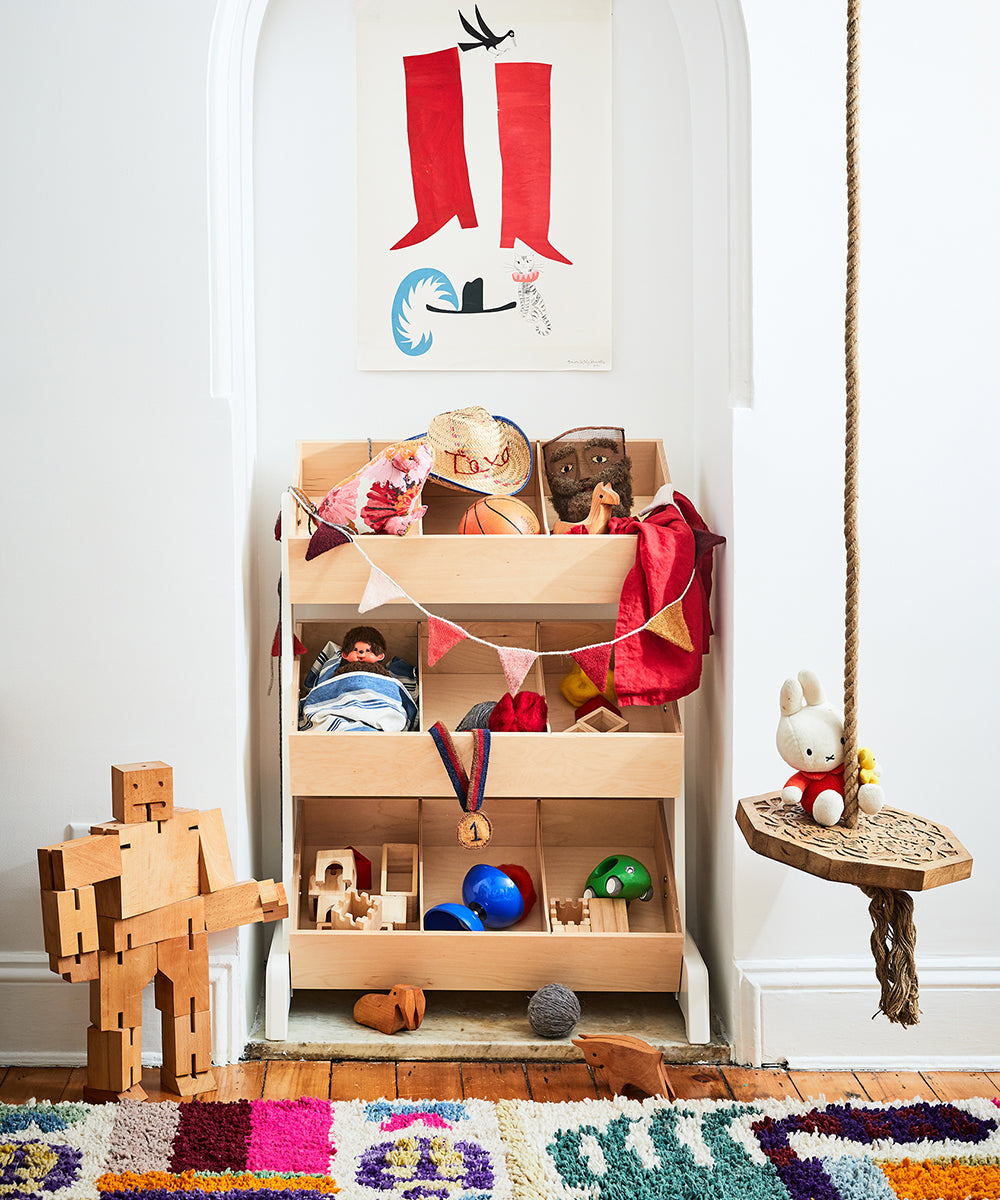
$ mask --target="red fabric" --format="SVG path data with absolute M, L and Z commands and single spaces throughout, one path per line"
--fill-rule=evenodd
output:
M 501 864 L 498 869 L 502 871 L 514 882 L 522 898 L 523 908 L 522 920 L 527 916 L 534 906 L 537 900 L 537 895 L 529 873 L 526 868 L 518 864 Z
M 519 692 L 513 696 L 507 692 L 495 705 L 489 717 L 488 726 L 491 731 L 496 732 L 508 731 L 535 732 L 544 731 L 547 717 L 547 703 L 542 695 L 532 692 Z
M 277 626 L 272 644 L 271 654 L 274 658 L 280 656 L 281 631 L 280 620 Z M 306 653 L 307 648 L 296 635 L 293 634 L 293 656 L 298 657 Z
M 413 246 L 429 238 L 456 216 L 464 230 L 478 225 L 469 179 L 464 140 L 462 83 L 458 48 L 454 46 L 444 50 L 403 57 L 407 118 L 407 131 L 417 222 L 409 232 L 392 246 L 392 250 Z
M 712 580 L 712 539 L 702 539 L 702 550 L 696 545 L 695 530 L 707 531 L 707 527 L 690 500 L 675 491 L 675 503 L 656 508 L 641 521 L 634 518 L 611 518 L 608 532 L 637 535 L 636 562 L 624 581 L 619 606 L 615 637 L 636 629 L 641 631 L 615 644 L 615 689 L 618 705 L 659 705 L 693 693 L 700 681 L 703 655 L 707 653 L 712 629 L 709 608 Z M 686 587 L 681 606 L 694 649 L 687 651 L 642 627 L 650 618 L 677 600 Z
M 793 786 L 802 789 L 801 805 L 811 817 L 816 798 L 824 791 L 832 790 L 843 796 L 845 791 L 844 776 L 844 765 L 829 772 L 798 772 L 786 781 L 785 787 Z

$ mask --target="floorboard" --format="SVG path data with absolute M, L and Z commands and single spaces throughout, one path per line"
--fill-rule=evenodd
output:
M 396 1064 L 390 1061 L 373 1062 L 345 1062 L 332 1064 L 330 1087 L 330 1099 L 335 1100 L 359 1099 L 365 1101 L 384 1099 L 395 1099 L 397 1095 Z
M 262 1095 L 264 1099 L 290 1099 L 305 1097 L 329 1098 L 332 1063 L 316 1061 L 285 1061 L 271 1060 L 267 1062 Z
M 923 1077 L 918 1072 L 867 1072 L 857 1071 L 855 1075 L 868 1097 L 873 1101 L 881 1102 L 904 1101 L 919 1099 L 927 1101 L 935 1099 L 936 1095 Z
M 397 1063 L 396 1077 L 397 1083 L 397 1096 L 402 1099 L 412 1099 L 462 1100 L 463 1096 L 461 1066 L 458 1062 L 417 1061 Z
M 541 1062 L 346 1062 L 258 1060 L 213 1068 L 216 1089 L 201 1096 L 201 1100 L 283 1099 L 310 1096 L 335 1099 L 527 1099 L 554 1102 L 595 1098 L 609 1093 L 585 1063 Z M 834 1102 L 869 1099 L 882 1103 L 1000 1096 L 1000 1072 L 872 1072 L 759 1070 L 710 1064 L 668 1065 L 668 1077 L 678 1099 L 735 1099 L 745 1101 L 768 1097 Z M 87 1068 L 0 1066 L 0 1103 L 22 1104 L 32 1099 L 54 1102 L 82 1100 Z M 150 1102 L 186 1100 L 162 1088 L 159 1068 L 144 1068 L 141 1082 Z
M 939 1100 L 945 1101 L 982 1096 L 992 1097 L 996 1094 L 996 1090 L 987 1074 L 983 1072 L 938 1072 L 921 1072 Z
M 588 1066 L 584 1063 L 526 1063 L 527 1078 L 532 1099 L 536 1101 L 566 1101 L 598 1098 L 598 1091 Z
M 799 1094 L 786 1071 L 760 1070 L 726 1066 L 719 1068 L 731 1091 L 733 1098 L 738 1101 L 759 1098 L 800 1099 Z
M 527 1077 L 523 1063 L 485 1062 L 480 1063 L 462 1062 L 461 1069 L 464 1099 L 477 1098 L 494 1101 L 502 1099 L 530 1099 Z
M 854 1073 L 845 1071 L 811 1072 L 794 1070 L 787 1072 L 791 1083 L 803 1100 L 825 1100 L 828 1104 L 843 1101 L 863 1101 L 869 1098 L 867 1094 Z

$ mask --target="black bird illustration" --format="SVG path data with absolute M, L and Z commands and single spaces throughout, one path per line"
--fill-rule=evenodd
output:
M 494 53 L 502 53 L 501 46 L 507 38 L 514 39 L 514 32 L 512 28 L 500 37 L 494 34 L 486 24 L 477 5 L 475 9 L 475 15 L 479 26 L 478 30 L 469 23 L 459 10 L 458 14 L 465 31 L 477 40 L 470 43 L 462 42 L 458 43 L 460 50 L 467 51 L 482 47 Z

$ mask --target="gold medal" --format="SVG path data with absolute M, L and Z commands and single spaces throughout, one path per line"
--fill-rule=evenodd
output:
M 458 841 L 463 847 L 474 850 L 484 848 L 490 841 L 492 837 L 492 827 L 488 818 L 480 809 L 464 813 L 458 824 L 457 831 Z

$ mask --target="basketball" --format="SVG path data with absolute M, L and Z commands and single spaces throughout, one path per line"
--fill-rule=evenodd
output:
M 459 534 L 515 534 L 519 535 L 538 534 L 540 530 L 539 520 L 529 506 L 513 497 L 502 495 L 493 495 L 480 498 L 466 510 L 459 523 L 458 530 Z

